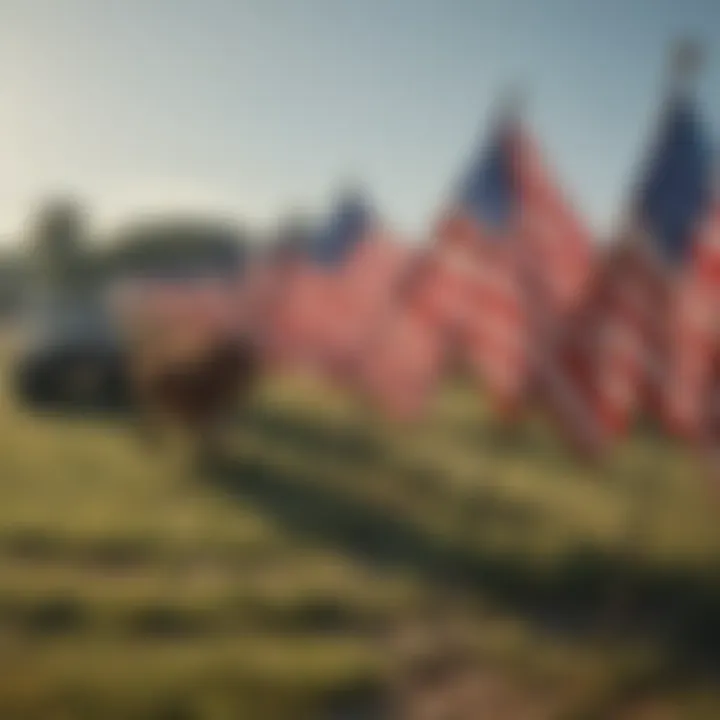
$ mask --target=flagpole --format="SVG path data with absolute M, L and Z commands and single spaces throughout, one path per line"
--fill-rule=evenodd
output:
M 690 38 L 683 38 L 677 42 L 673 52 L 673 56 L 669 68 L 668 86 L 671 95 L 682 94 L 690 89 L 699 76 L 704 59 L 703 47 L 697 40 Z
M 507 85 L 500 98 L 498 115 L 500 125 L 512 124 L 519 121 L 523 115 L 526 104 L 526 94 L 518 81 Z

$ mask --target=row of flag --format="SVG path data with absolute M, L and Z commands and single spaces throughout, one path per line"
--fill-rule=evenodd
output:
M 270 357 L 292 367 L 311 367 L 356 388 L 391 416 L 406 418 L 422 414 L 446 370 L 460 368 L 481 383 L 499 413 L 512 417 L 529 406 L 543 408 L 575 447 L 595 455 L 629 430 L 638 414 L 652 414 L 672 433 L 710 447 L 720 426 L 720 383 L 717 323 L 720 318 L 720 208 L 715 187 L 712 144 L 688 85 L 673 88 L 662 114 L 658 134 L 631 200 L 627 221 L 610 245 L 599 249 L 546 166 L 529 129 L 515 113 L 509 113 L 496 124 L 487 148 L 471 164 L 431 234 L 431 242 L 417 252 L 392 234 L 357 197 L 342 203 L 326 232 L 291 265 L 276 314 L 268 320 Z
M 360 194 L 344 198 L 327 224 L 308 245 L 281 257 L 258 259 L 229 299 L 204 304 L 187 296 L 185 312 L 175 296 L 166 306 L 187 319 L 190 307 L 205 319 L 197 326 L 207 328 L 210 314 L 255 335 L 270 369 L 316 372 L 356 391 L 394 419 L 410 419 L 423 414 L 446 372 L 461 370 L 482 386 L 499 415 L 511 419 L 529 407 L 543 409 L 573 446 L 595 456 L 628 431 L 638 414 L 653 414 L 669 432 L 711 449 L 720 433 L 720 357 L 718 337 L 720 314 L 720 198 L 715 187 L 713 147 L 687 82 L 670 93 L 651 152 L 632 197 L 626 222 L 613 242 L 600 248 L 553 178 L 530 131 L 517 112 L 508 112 L 497 121 L 486 148 L 472 161 L 422 248 L 407 242 L 384 224 Z

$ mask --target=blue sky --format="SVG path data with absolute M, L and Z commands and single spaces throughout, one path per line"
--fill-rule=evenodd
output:
M 698 33 L 709 53 L 698 89 L 711 127 L 720 128 L 720 1 L 709 0 L 269 0 L 0 0 L 0 233 L 18 229 L 35 202 L 52 192 L 69 189 L 87 200 L 100 222 L 112 223 L 133 212 L 156 208 L 188 207 L 237 214 L 262 227 L 282 212 L 295 207 L 324 212 L 339 181 L 359 179 L 369 188 L 381 212 L 401 230 L 418 237 L 436 215 L 449 188 L 484 135 L 498 95 L 508 83 L 520 82 L 526 90 L 528 120 L 569 195 L 599 234 L 612 228 L 646 143 L 660 99 L 669 41 L 679 33 Z

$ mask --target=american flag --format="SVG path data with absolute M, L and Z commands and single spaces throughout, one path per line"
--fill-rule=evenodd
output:
M 485 385 L 495 405 L 506 412 L 514 407 L 522 395 L 527 377 L 528 315 L 520 276 L 518 234 L 519 226 L 516 203 L 513 158 L 515 122 L 503 118 L 489 147 L 470 168 L 460 184 L 454 200 L 436 230 L 436 244 L 423 290 L 418 292 L 420 304 L 455 347 L 454 352 Z
M 233 299 L 238 325 L 242 332 L 253 341 L 260 353 L 265 365 L 272 366 L 275 349 L 275 322 L 283 306 L 286 290 L 292 279 L 300 260 L 301 248 L 281 246 L 274 242 L 268 246 L 256 249 L 249 259 L 243 278 L 236 285 Z
M 380 263 L 367 262 L 371 257 L 364 247 L 384 247 L 379 223 L 375 215 L 361 196 L 353 194 L 342 200 L 328 222 L 302 257 L 298 258 L 285 279 L 285 287 L 272 321 L 273 347 L 279 364 L 287 368 L 327 372 L 330 366 L 337 361 L 342 349 L 349 349 L 360 328 L 360 309 L 369 304 L 368 293 L 371 289 L 372 272 L 381 270 Z
M 428 321 L 412 302 L 401 301 L 389 310 L 377 332 L 369 341 L 359 363 L 355 368 L 355 381 L 365 394 L 367 399 L 392 419 L 403 421 L 418 419 L 425 410 L 443 370 L 448 345 L 437 325 Z
M 720 200 L 716 195 L 713 205 L 700 229 L 690 262 L 682 272 L 672 310 L 670 325 L 673 341 L 670 346 L 666 400 L 666 419 L 670 430 L 681 437 L 706 444 L 716 442 L 720 407 L 718 392 L 718 362 L 720 358 L 720 238 Z
M 515 246 L 515 271 L 507 277 L 519 293 L 525 313 L 524 325 L 516 325 L 518 336 L 524 344 L 526 378 L 523 382 L 522 366 L 518 366 L 515 404 L 523 399 L 522 388 L 530 389 L 530 381 L 536 382 L 536 365 L 539 355 L 546 355 L 548 347 L 579 303 L 586 290 L 593 262 L 592 244 L 590 234 L 563 194 L 558 184 L 551 175 L 528 128 L 517 119 L 511 118 L 505 129 L 498 151 L 498 162 L 504 165 L 508 198 L 506 202 L 511 239 Z
M 586 291 L 594 258 L 591 234 L 562 192 L 542 158 L 536 143 L 528 130 L 517 123 L 509 141 L 514 183 L 516 211 L 519 216 L 519 235 L 521 272 L 531 316 L 534 343 L 546 343 L 548 334 L 555 333 L 579 304 Z
M 358 365 L 362 363 L 364 354 L 378 331 L 386 321 L 397 297 L 399 286 L 414 262 L 415 255 L 411 245 L 376 222 L 355 247 L 339 271 L 332 291 L 333 309 L 326 326 L 327 333 L 324 344 L 328 371 L 343 382 L 354 384 Z
M 474 373 L 482 379 L 497 407 L 506 412 L 516 409 L 526 399 L 537 349 L 544 346 L 579 300 L 587 282 L 592 259 L 590 236 L 546 170 L 531 134 L 516 117 L 503 118 L 487 153 L 470 168 L 448 213 L 443 218 L 437 230 L 437 248 L 425 281 L 424 304 L 427 312 L 459 346 Z
M 672 97 L 662 119 L 655 148 L 635 194 L 629 222 L 599 268 L 591 295 L 569 328 L 565 346 L 560 350 L 564 365 L 546 356 L 543 367 L 546 398 L 568 435 L 586 448 L 598 449 L 627 430 L 635 414 L 644 409 L 664 416 L 673 344 L 674 308 L 682 277 L 698 237 L 707 220 L 711 207 L 712 164 L 709 140 L 690 98 L 684 92 Z M 687 380 L 680 376 L 680 388 Z
M 416 260 L 392 314 L 368 355 L 363 374 L 370 393 L 393 416 L 415 416 L 425 408 L 449 358 L 461 350 L 473 371 L 482 378 L 495 401 L 504 408 L 512 405 L 519 394 L 526 375 L 525 355 L 526 313 L 518 275 L 512 201 L 512 169 L 505 159 L 507 128 L 503 123 L 496 141 L 471 169 L 436 228 L 433 243 Z

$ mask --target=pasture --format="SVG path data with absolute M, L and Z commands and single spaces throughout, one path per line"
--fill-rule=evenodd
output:
M 464 639 L 482 659 L 493 692 L 504 694 L 505 706 L 493 718 L 519 718 L 530 707 L 542 718 L 720 718 L 720 694 L 712 682 L 720 660 L 719 505 L 689 456 L 648 429 L 639 430 L 601 467 L 587 467 L 569 454 L 552 431 L 533 417 L 514 430 L 495 426 L 475 389 L 457 384 L 444 389 L 429 418 L 413 428 L 391 427 L 342 395 L 307 381 L 265 383 L 229 434 L 225 460 L 204 472 L 192 472 L 174 452 L 148 453 L 122 418 L 36 417 L 15 404 L 4 377 L 0 389 L 0 718 L 157 718 L 176 719 L 381 717 L 373 703 L 397 668 L 388 633 L 444 602 L 464 617 Z

